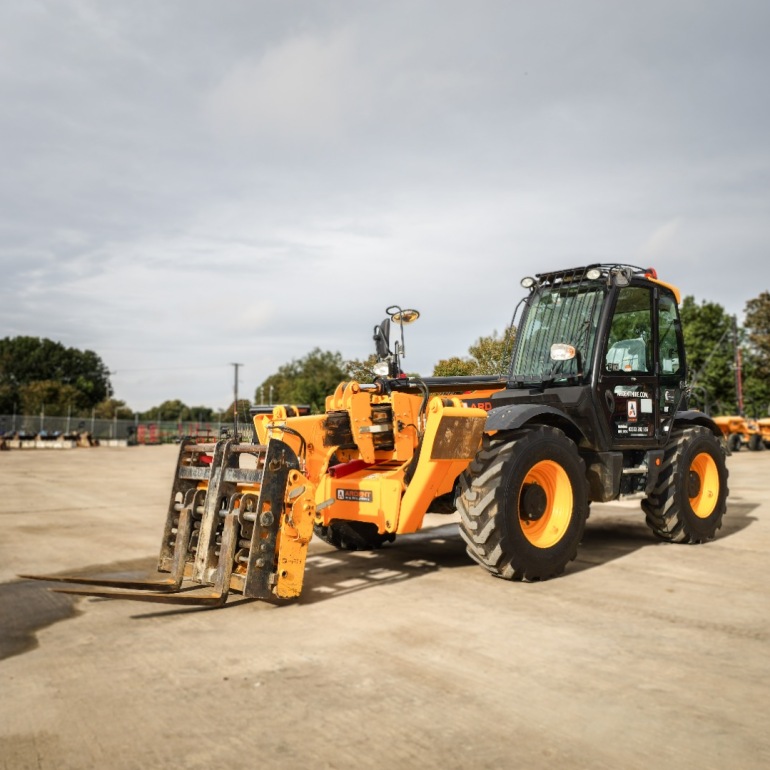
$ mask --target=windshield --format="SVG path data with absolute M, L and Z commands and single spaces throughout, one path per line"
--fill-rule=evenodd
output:
M 519 333 L 512 363 L 512 378 L 521 382 L 541 382 L 548 379 L 563 380 L 578 374 L 578 358 L 556 362 L 550 359 L 550 347 L 556 343 L 564 343 L 575 347 L 580 357 L 583 374 L 587 374 L 590 368 L 595 336 L 602 304 L 606 290 L 602 284 L 583 284 L 575 286 L 564 285 L 534 293 L 529 300 L 527 310 Z

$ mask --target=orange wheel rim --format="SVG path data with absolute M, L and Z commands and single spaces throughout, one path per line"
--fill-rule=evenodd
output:
M 541 489 L 544 494 L 544 511 L 536 520 L 528 520 L 520 515 L 519 520 L 523 534 L 532 545 L 539 548 L 548 548 L 556 544 L 564 535 L 571 520 L 574 500 L 571 482 L 564 468 L 554 461 L 546 460 L 537 463 L 530 469 L 523 481 L 519 500 L 526 485 L 535 485 Z
M 712 456 L 706 452 L 702 452 L 693 459 L 689 471 L 696 474 L 699 482 L 697 494 L 689 498 L 690 505 L 693 512 L 698 518 L 706 518 L 714 512 L 717 504 L 719 493 L 719 475 L 716 463 Z

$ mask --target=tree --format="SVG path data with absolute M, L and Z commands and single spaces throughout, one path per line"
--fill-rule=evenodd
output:
M 470 358 L 453 357 L 441 360 L 434 366 L 433 376 L 449 376 L 499 374 L 505 371 L 509 363 L 516 331 L 514 327 L 510 327 L 500 336 L 496 330 L 489 336 L 479 338 L 475 343 L 470 346 L 468 351 Z
M 184 420 L 198 422 L 212 422 L 218 413 L 213 409 L 209 407 L 198 405 L 198 406 L 190 406 L 184 419 Z
M 71 385 L 65 385 L 60 382 L 52 380 L 39 380 L 19 386 L 16 391 L 21 414 L 34 415 L 44 412 L 49 416 L 65 416 L 69 414 L 78 414 L 85 406 L 85 400 L 81 392 Z
M 272 404 L 309 405 L 315 414 L 324 411 L 326 396 L 333 393 L 340 381 L 350 379 L 346 363 L 339 352 L 333 353 L 316 348 L 303 358 L 291 362 L 280 367 L 276 373 L 270 376 L 256 388 L 255 400 L 258 404 L 265 399 L 270 400 L 272 394 Z
M 156 420 L 174 421 L 180 421 L 185 420 L 189 409 L 179 398 L 162 402 L 159 406 L 155 408 L 156 412 L 155 417 Z
M 747 301 L 745 309 L 745 326 L 748 332 L 748 341 L 762 366 L 770 370 L 770 292 L 764 291 L 757 298 Z
M 349 378 L 360 383 L 370 383 L 374 381 L 376 377 L 373 370 L 374 365 L 378 362 L 377 354 L 372 354 L 364 360 L 353 359 L 346 361 L 344 367 Z
M 159 421 L 210 422 L 218 415 L 218 411 L 206 406 L 199 405 L 189 407 L 179 399 L 172 399 L 163 402 L 139 414 L 139 419 L 146 421 Z
M 67 347 L 49 339 L 26 336 L 0 339 L 0 411 L 8 412 L 15 407 L 17 411 L 22 405 L 22 395 L 26 403 L 44 397 L 46 412 L 66 414 L 68 409 L 89 410 L 111 393 L 108 369 L 96 353 Z M 40 382 L 55 383 L 27 390 L 22 390 L 27 386 Z
M 748 413 L 753 416 L 765 416 L 770 413 L 768 406 L 770 402 L 770 292 L 764 291 L 757 297 L 747 302 L 745 309 L 745 327 L 748 343 L 744 356 L 745 386 L 744 390 Z
M 705 301 L 698 305 L 694 297 L 688 295 L 682 302 L 680 312 L 688 364 L 690 383 L 694 388 L 691 401 L 694 406 L 716 413 L 727 414 L 738 412 L 735 382 L 733 332 L 733 320 L 719 304 Z
M 127 407 L 124 401 L 112 398 L 107 398 L 94 407 L 93 413 L 96 418 L 103 419 L 131 419 L 134 415 L 130 408 Z
M 250 418 L 249 411 L 251 404 L 247 399 L 242 399 L 238 398 L 238 412 L 239 422 L 250 423 Z M 222 418 L 222 422 L 229 423 L 234 423 L 234 402 L 231 402 L 227 409 L 223 414 Z

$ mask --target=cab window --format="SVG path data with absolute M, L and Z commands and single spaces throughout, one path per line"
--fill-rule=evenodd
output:
M 661 369 L 661 374 L 680 374 L 682 368 L 679 341 L 679 319 L 676 302 L 673 297 L 662 295 L 659 300 L 658 321 L 658 337 L 659 357 Z
M 605 353 L 605 371 L 617 373 L 648 373 L 653 371 L 651 293 L 649 289 L 638 287 L 623 287 L 619 293 L 611 325 Z

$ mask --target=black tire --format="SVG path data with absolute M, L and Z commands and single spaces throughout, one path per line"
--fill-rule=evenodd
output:
M 460 530 L 470 557 L 494 575 L 509 580 L 537 581 L 559 576 L 575 557 L 584 531 L 588 508 L 585 467 L 574 443 L 560 430 L 550 427 L 537 427 L 519 431 L 504 439 L 484 439 L 484 444 L 461 481 L 464 490 L 456 503 L 460 518 Z
M 740 434 L 734 433 L 729 436 L 727 440 L 727 445 L 730 452 L 738 452 L 742 447 L 742 439 Z
M 700 543 L 713 539 L 721 526 L 726 507 L 728 473 L 725 462 L 725 453 L 721 443 L 709 429 L 697 426 L 675 430 L 665 452 L 655 489 L 642 503 L 648 525 L 657 537 L 668 542 L 687 543 Z
M 380 549 L 384 544 L 395 540 L 395 533 L 379 533 L 375 524 L 357 521 L 333 520 L 328 526 L 314 525 L 314 534 L 340 550 L 359 551 Z
M 760 434 L 752 434 L 749 439 L 748 446 L 749 450 L 754 451 L 761 451 L 765 449 L 764 443 Z

